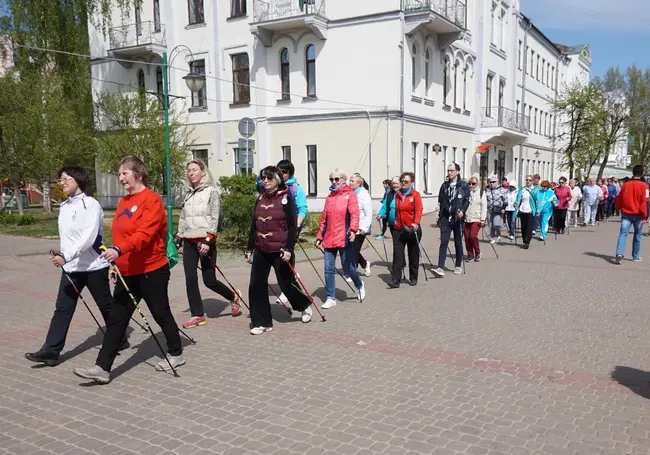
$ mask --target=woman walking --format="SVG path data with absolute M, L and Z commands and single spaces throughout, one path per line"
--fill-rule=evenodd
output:
M 395 195 L 395 223 L 393 239 L 393 252 L 392 279 L 389 283 L 390 288 L 399 288 L 403 269 L 406 265 L 405 248 L 408 249 L 409 282 L 410 286 L 417 286 L 420 255 L 419 241 L 423 235 L 420 226 L 423 210 L 423 206 L 420 193 L 413 188 L 415 176 L 412 172 L 405 172 L 400 176 L 401 188 Z
M 111 227 L 113 246 L 104 251 L 101 256 L 117 267 L 134 297 L 145 301 L 154 319 L 161 328 L 166 339 L 168 348 L 167 359 L 160 361 L 156 366 L 156 370 L 165 371 L 185 364 L 179 330 L 171 311 L 169 302 L 168 291 L 170 272 L 166 251 L 166 212 L 160 196 L 148 187 L 148 172 L 143 162 L 138 157 L 128 156 L 121 160 L 118 166 L 118 178 L 127 194 L 119 201 Z M 134 302 L 122 282 L 118 278 L 114 291 L 113 304 L 109 315 L 104 341 L 94 366 L 88 369 L 78 368 L 74 370 L 75 375 L 101 383 L 110 383 L 110 372 L 131 316 L 135 310 Z
M 516 230 L 516 219 L 514 215 L 515 211 L 515 203 L 518 193 L 517 183 L 514 179 L 509 182 L 509 187 L 506 194 L 507 198 L 507 205 L 505 211 L 506 220 L 509 234 L 508 236 L 511 242 L 515 240 Z
M 571 225 L 576 229 L 578 225 L 579 212 L 580 206 L 580 201 L 582 198 L 582 192 L 579 186 L 577 186 L 577 180 L 572 178 L 569 182 L 569 186 L 571 194 L 571 198 L 569 202 L 568 209 L 568 214 L 567 225 Z
M 480 229 L 485 225 L 487 214 L 487 197 L 486 192 L 480 190 L 480 186 L 476 177 L 471 177 L 468 181 L 470 192 L 470 202 L 465 215 L 464 232 L 465 241 L 467 253 L 467 261 L 472 261 L 479 262 L 481 258 L 480 246 L 478 237 Z
M 260 176 L 263 186 L 263 190 L 257 201 L 253 214 L 247 252 L 245 256 L 248 263 L 252 264 L 249 286 L 249 296 L 251 315 L 251 335 L 259 335 L 274 330 L 270 303 L 268 296 L 268 279 L 271 267 L 275 270 L 278 283 L 294 310 L 302 312 L 301 318 L 303 323 L 309 323 L 312 318 L 311 300 L 292 284 L 293 274 L 288 264 L 293 256 L 298 227 L 296 220 L 297 215 L 295 201 L 286 185 L 278 168 L 273 166 L 269 166 L 261 170 Z
M 554 212 L 554 223 L 555 232 L 561 234 L 565 234 L 567 212 L 569 208 L 572 198 L 572 193 L 570 188 L 566 184 L 568 180 L 564 177 L 560 177 L 558 186 L 553 190 L 558 201 L 557 205 Z
M 207 288 L 220 295 L 230 303 L 232 316 L 236 317 L 242 314 L 239 298 L 228 286 L 217 280 L 215 268 L 213 264 L 217 262 L 216 237 L 219 223 L 220 205 L 220 197 L 204 162 L 200 160 L 192 160 L 186 166 L 186 178 L 187 190 L 178 226 L 177 243 L 183 243 L 183 262 L 188 300 L 191 314 L 191 318 L 183 324 L 183 328 L 191 328 L 206 325 L 206 318 L 202 299 L 199 289 L 197 267 L 200 261 L 203 282 Z
M 50 366 L 54 366 L 60 363 L 59 357 L 65 345 L 67 335 L 76 307 L 80 292 L 87 287 L 102 315 L 104 322 L 108 321 L 112 297 L 110 291 L 108 275 L 109 263 L 100 257 L 101 251 L 99 247 L 102 243 L 104 213 L 100 205 L 94 198 L 85 195 L 89 185 L 89 174 L 82 168 L 75 166 L 65 166 L 59 172 L 58 183 L 68 198 L 61 204 L 58 219 L 58 226 L 61 250 L 52 257 L 52 264 L 61 270 L 61 275 L 54 313 L 51 320 L 45 342 L 38 351 L 24 354 L 28 360 Z M 129 345 L 125 338 L 119 349 L 126 349 Z
M 355 252 L 355 259 L 358 267 L 362 268 L 366 277 L 371 276 L 370 264 L 361 253 L 361 249 L 367 235 L 370 235 L 372 222 L 372 203 L 369 191 L 363 187 L 364 179 L 358 174 L 354 174 L 350 179 L 350 186 L 357 196 L 359 207 L 360 216 L 359 223 L 359 230 L 355 238 L 354 244 Z
M 537 213 L 537 204 L 536 191 L 532 174 L 525 177 L 525 185 L 518 191 L 514 206 L 515 208 L 514 217 L 519 217 L 520 221 L 524 249 L 529 249 L 533 233 L 533 219 Z
M 324 248 L 324 257 L 325 279 L 327 298 L 321 308 L 329 309 L 337 305 L 335 277 L 336 257 L 340 252 L 344 266 L 344 273 L 351 279 L 357 290 L 357 299 L 362 302 L 365 297 L 365 287 L 358 275 L 356 268 L 354 243 L 359 226 L 359 207 L 356 194 L 347 183 L 347 177 L 343 170 L 335 169 L 330 174 L 329 178 L 331 185 L 329 189 L 330 193 L 326 199 L 317 235 L 316 246 Z
M 543 241 L 547 237 L 550 218 L 553 214 L 554 208 L 558 204 L 558 200 L 555 194 L 551 188 L 551 184 L 547 179 L 541 182 L 541 187 L 537 194 L 537 213 L 540 218 L 540 234 L 539 239 Z

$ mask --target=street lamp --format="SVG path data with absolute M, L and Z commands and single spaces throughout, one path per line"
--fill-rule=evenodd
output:
M 189 55 L 186 57 L 186 61 L 190 64 L 195 60 L 191 51 L 186 45 L 178 45 L 171 50 L 169 60 L 167 52 L 163 52 L 162 58 L 163 60 L 163 111 L 165 131 L 165 150 L 166 168 L 165 172 L 166 180 L 167 204 L 167 231 L 173 235 L 173 217 L 172 212 L 173 206 L 172 197 L 171 174 L 171 146 L 169 116 L 169 70 L 174 58 L 178 55 L 180 49 L 186 50 Z M 193 93 L 200 91 L 205 83 L 205 75 L 198 73 L 191 69 L 189 73 L 183 77 L 189 90 Z

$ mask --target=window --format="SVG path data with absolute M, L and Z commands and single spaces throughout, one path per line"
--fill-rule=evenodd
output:
M 544 113 L 544 123 L 543 134 L 546 135 L 547 135 L 548 127 L 548 113 Z
M 424 194 L 430 194 L 429 187 L 428 176 L 429 178 L 429 152 L 430 144 L 424 142 L 423 147 L 423 171 L 422 178 L 424 189 L 423 187 Z
M 310 44 L 306 48 L 306 70 L 307 92 L 307 97 L 316 97 L 316 55 L 315 46 Z
M 497 171 L 496 173 L 498 177 L 498 181 L 501 182 L 505 176 L 506 155 L 505 151 L 502 150 L 498 152 L 498 160 Z
M 191 96 L 193 108 L 207 108 L 207 88 L 205 83 L 203 86 L 198 92 L 192 92 Z M 190 72 L 194 72 L 205 75 L 205 60 L 201 59 L 190 62 Z
M 499 82 L 498 103 L 499 111 L 503 106 L 504 95 L 505 85 L 505 81 L 501 80 Z
M 505 34 L 506 20 L 507 22 L 506 10 L 502 9 L 500 13 L 499 20 L 499 47 L 502 51 L 504 48 Z
M 247 53 L 242 53 L 240 54 L 235 54 L 231 56 L 232 62 L 233 84 L 233 104 L 246 104 L 250 103 L 250 81 L 249 58 Z
M 442 147 L 443 151 L 443 181 L 446 180 L 447 176 L 447 166 L 448 168 L 447 154 L 448 146 L 445 145 Z
M 430 53 L 428 49 L 427 48 L 425 55 L 425 96 L 429 96 L 430 82 Z
M 493 77 L 492 75 L 488 75 L 486 81 L 486 115 L 487 117 L 491 117 L 492 98 L 492 87 Z
M 537 121 L 538 115 L 538 110 L 539 109 L 535 108 L 534 115 L 534 129 L 533 131 L 536 135 L 538 131 L 538 125 Z
M 285 160 L 291 161 L 291 146 L 283 146 L 281 147 L 282 153 L 282 159 Z
M 522 69 L 522 59 L 523 43 L 520 39 L 519 41 L 518 50 L 518 69 Z
M 308 196 L 317 196 L 317 145 L 308 145 L 307 147 L 308 187 Z
M 146 88 L 144 71 L 140 68 L 137 72 L 138 86 L 138 90 L 141 95 L 144 95 Z
M 245 0 L 231 0 L 231 17 L 237 17 L 246 16 L 247 12 L 247 1 Z
M 518 116 L 520 112 L 521 102 L 522 101 L 518 100 L 516 102 L 516 112 L 517 116 Z
M 280 74 L 281 78 L 282 100 L 290 100 L 290 68 L 289 53 L 287 48 L 283 48 L 280 54 Z
M 496 44 L 496 35 L 495 31 L 496 27 L 496 10 L 497 6 L 494 2 L 492 5 L 491 12 L 491 20 L 490 35 L 490 39 L 491 43 Z
M 550 115 L 549 118 L 548 134 L 549 138 L 552 134 L 552 130 L 553 120 L 553 115 Z
M 206 149 L 196 149 L 192 151 L 192 156 L 194 160 L 200 160 L 204 162 L 207 168 L 208 164 L 208 150 Z
M 447 106 L 447 97 L 449 86 L 448 88 L 448 84 L 449 72 L 448 74 L 449 60 L 445 59 L 443 67 L 443 104 Z
M 164 95 L 163 78 L 162 68 L 157 66 L 156 73 L 157 93 L 162 96 Z
M 551 88 L 555 88 L 555 77 L 553 76 L 555 73 L 555 66 L 551 67 L 551 72 L 552 76 L 551 81 Z
M 533 74 L 533 72 L 535 57 L 535 53 L 532 49 L 531 51 L 530 66 L 529 73 L 532 77 Z
M 234 148 L 235 170 L 235 174 L 252 174 L 254 167 L 254 152 L 251 150 L 247 150 L 243 148 Z
M 544 71 L 546 64 L 545 59 L 542 59 L 542 67 L 541 82 L 545 84 Z
M 466 66 L 463 71 L 463 110 L 467 111 L 467 75 L 469 68 Z
M 415 92 L 417 87 L 416 79 L 417 69 L 417 47 L 415 43 L 413 43 L 412 48 L 412 91 Z
M 141 37 L 142 33 L 142 29 L 141 8 L 141 4 L 138 0 L 135 3 L 135 19 L 136 35 Z
M 529 106 L 528 109 L 528 131 L 531 132 L 532 132 L 532 125 L 531 127 L 532 121 L 532 106 Z
M 490 151 L 486 149 L 486 151 L 481 153 L 480 157 L 479 168 L 480 184 L 483 188 L 488 178 L 489 172 L 489 155 Z
M 459 89 L 458 82 L 458 70 L 459 64 L 457 61 L 454 66 L 454 73 L 453 78 L 454 76 L 453 84 L 454 90 L 453 103 L 454 107 L 458 107 L 458 93 Z
M 161 31 L 161 25 L 160 4 L 160 0 L 154 0 L 153 5 L 154 11 L 153 9 L 154 28 L 154 32 L 157 32 L 156 33 Z
M 530 70 L 527 64 L 527 60 L 529 52 L 529 46 L 526 46 L 525 54 L 524 59 L 523 65 L 526 67 L 526 73 L 529 73 L 530 71 Z
M 416 173 L 417 171 L 417 151 L 418 143 L 416 142 L 412 142 L 412 172 Z M 414 186 L 415 188 L 415 183 Z
M 202 24 L 205 22 L 204 15 L 204 9 L 203 0 L 188 0 L 188 4 L 189 22 L 190 25 L 195 24 Z
M 536 61 L 536 80 L 538 80 L 539 82 L 540 76 L 540 57 L 538 54 Z

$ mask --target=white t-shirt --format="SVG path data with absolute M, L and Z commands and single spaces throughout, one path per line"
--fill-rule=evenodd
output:
M 532 208 L 530 203 L 531 193 L 532 189 L 525 186 L 522 190 L 520 203 L 519 208 L 519 212 L 524 213 L 532 213 Z

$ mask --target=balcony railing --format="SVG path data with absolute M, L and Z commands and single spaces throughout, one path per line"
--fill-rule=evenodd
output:
M 405 13 L 414 12 L 431 11 L 443 17 L 449 21 L 463 28 L 466 28 L 466 5 L 458 0 L 406 0 L 405 5 Z
M 482 122 L 482 127 L 499 127 L 521 132 L 524 133 L 528 133 L 529 129 L 530 120 L 529 116 L 523 115 L 513 110 L 502 107 L 487 107 L 483 109 Z
M 254 0 L 253 4 L 254 22 L 261 22 L 288 19 L 302 16 L 315 15 L 326 17 L 325 4 L 325 0 Z
M 109 29 L 110 48 L 114 50 L 140 46 L 153 45 L 166 46 L 166 40 L 165 25 L 151 21 L 137 23 L 124 25 Z

